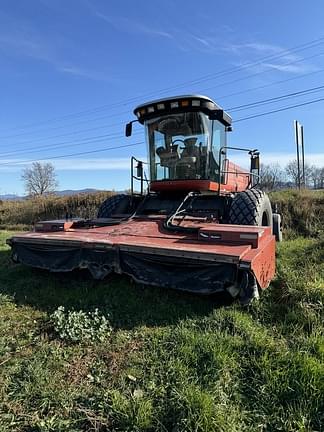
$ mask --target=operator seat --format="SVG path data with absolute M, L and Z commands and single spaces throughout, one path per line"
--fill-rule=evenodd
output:
M 175 166 L 178 161 L 180 157 L 178 151 L 178 145 L 171 145 L 169 149 L 166 149 L 166 148 L 162 146 L 157 148 L 156 151 L 157 156 L 160 158 L 160 166 L 162 167 L 166 167 L 171 168 Z
M 200 149 L 196 146 L 197 138 L 195 137 L 192 137 L 184 139 L 184 144 L 185 146 L 182 151 L 180 159 L 177 164 L 176 169 L 176 177 L 180 179 L 180 178 L 195 179 L 200 177 L 201 154 Z

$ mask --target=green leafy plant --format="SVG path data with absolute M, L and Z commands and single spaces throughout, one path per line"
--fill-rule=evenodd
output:
M 51 319 L 54 325 L 54 329 L 61 339 L 71 342 L 79 342 L 90 341 L 92 342 L 105 340 L 111 334 L 112 330 L 109 320 L 96 309 L 92 312 L 76 311 L 72 310 L 67 312 L 63 306 L 59 306 L 51 315 Z

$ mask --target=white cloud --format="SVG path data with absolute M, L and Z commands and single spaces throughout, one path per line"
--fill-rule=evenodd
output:
M 224 48 L 225 51 L 229 51 L 238 56 L 244 58 L 244 61 L 238 65 L 254 72 L 261 72 L 266 70 L 273 69 L 282 72 L 299 74 L 318 70 L 313 65 L 306 61 L 306 59 L 292 52 L 285 48 L 279 46 L 266 43 L 254 42 L 253 43 L 231 44 L 227 44 Z M 250 56 L 254 56 L 256 55 L 265 57 L 263 62 L 261 58 L 259 62 L 252 59 L 250 63 L 246 59 Z M 309 58 L 316 56 L 314 55 Z
M 130 157 L 125 157 L 123 158 L 98 158 L 86 159 L 82 158 L 52 159 L 44 160 L 44 162 L 51 162 L 57 171 L 100 171 L 120 171 L 120 170 L 129 172 L 130 168 Z M 283 167 L 290 161 L 296 158 L 296 153 L 281 153 L 261 152 L 261 163 L 268 164 L 278 163 Z M 6 160 L 2 160 L 0 166 L 0 172 L 9 171 L 18 172 L 32 163 L 27 163 L 20 159 L 8 159 Z M 324 153 L 313 153 L 306 155 L 306 163 L 320 167 L 324 167 Z M 229 159 L 242 167 L 247 168 L 249 164 L 249 160 L 248 155 L 228 152 Z M 138 156 L 138 159 L 146 161 L 146 156 Z
M 245 56 L 247 52 L 253 53 L 252 52 L 261 54 L 262 55 L 273 55 L 280 54 L 284 55 L 287 60 L 295 60 L 299 58 L 295 54 L 290 52 L 286 49 L 276 45 L 265 43 L 254 42 L 252 43 L 229 43 L 225 45 L 225 50 L 234 52 L 241 55 L 243 51 Z
M 210 40 L 209 40 L 206 38 L 199 37 L 192 35 L 192 38 L 197 41 L 199 42 L 206 47 L 211 48 L 212 46 Z
M 56 71 L 76 76 L 93 80 L 108 81 L 114 80 L 105 74 L 94 72 L 73 64 L 66 54 L 67 48 L 75 50 L 75 46 L 71 45 L 71 41 L 60 35 L 55 35 L 55 40 L 50 36 L 39 33 L 37 29 L 31 28 L 27 24 L 15 25 L 12 22 L 12 26 L 6 29 L 0 29 L 0 51 L 3 51 L 8 56 L 33 59 L 35 61 L 46 63 L 52 66 Z
M 276 45 L 265 43 L 261 43 L 256 42 L 252 43 L 247 43 L 239 45 L 237 46 L 241 49 L 246 48 L 253 50 L 258 51 L 265 54 L 265 53 L 269 54 L 273 53 L 273 54 L 282 52 L 287 51 L 281 47 Z
M 95 15 L 106 22 L 117 30 L 122 31 L 133 33 L 137 33 L 167 38 L 169 39 L 173 39 L 173 35 L 171 33 L 154 28 L 127 18 L 118 16 L 110 17 L 106 15 L 99 12 L 95 12 Z
M 74 171 L 105 170 L 130 170 L 130 157 L 124 158 L 96 158 L 90 159 L 78 158 L 56 159 L 47 159 L 39 162 L 48 162 L 52 163 L 57 171 Z M 31 162 L 26 162 L 21 159 L 9 159 L 5 160 L 2 160 L 0 164 L 0 171 L 7 171 L 15 172 L 20 171 L 24 168 L 31 165 Z M 145 161 L 147 157 L 138 157 L 138 159 Z
M 260 157 L 261 163 L 266 164 L 273 164 L 278 163 L 282 168 L 289 162 L 296 159 L 296 153 L 273 153 L 261 152 Z M 311 153 L 313 154 L 308 153 L 305 158 L 306 162 L 310 164 L 310 165 L 314 165 L 318 167 L 324 167 L 324 153 Z M 243 155 L 237 155 L 237 153 L 234 155 L 229 153 L 229 159 L 232 160 L 239 165 L 243 167 L 247 168 L 249 164 L 249 160 L 247 156 L 242 154 Z
M 69 66 L 62 64 L 58 65 L 57 66 L 57 70 L 64 73 L 77 77 L 100 81 L 105 81 L 115 83 L 120 83 L 123 81 L 119 78 L 115 78 L 108 75 L 110 74 L 99 72 L 97 74 L 97 72 L 74 66 Z
M 273 69 L 284 72 L 296 73 L 309 72 L 315 71 L 316 69 L 309 65 L 301 64 L 300 65 L 296 64 L 284 64 L 266 63 L 262 63 L 262 67 L 264 68 L 268 68 Z

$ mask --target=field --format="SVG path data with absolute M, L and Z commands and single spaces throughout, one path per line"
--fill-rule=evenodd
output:
M 324 349 L 323 326 L 324 280 L 323 193 L 298 195 L 289 191 L 272 196 L 286 217 L 286 240 L 277 247 L 277 277 L 256 303 L 246 309 L 221 297 L 206 299 L 133 284 L 126 278 L 114 277 L 102 282 L 93 281 L 86 273 L 55 275 L 12 264 L 5 239 L 13 233 L 1 231 L 0 261 L 0 432 L 95 431 L 225 431 L 324 431 Z M 63 305 L 66 311 L 96 311 L 107 318 L 107 337 L 103 337 L 98 328 L 91 338 L 73 341 L 63 331 L 59 334 L 53 312 Z M 75 331 L 86 327 L 81 318 L 72 322 Z
M 111 191 L 107 191 L 88 194 L 84 193 L 70 196 L 51 196 L 35 198 L 26 200 L 12 201 L 0 201 L 0 229 L 24 229 L 28 228 L 36 222 L 45 219 L 52 219 L 65 218 L 66 214 L 86 218 L 90 218 L 95 216 L 100 205 L 104 200 L 114 193 Z

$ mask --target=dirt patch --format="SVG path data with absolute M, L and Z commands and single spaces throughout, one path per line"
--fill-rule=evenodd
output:
M 130 341 L 123 346 L 120 350 L 108 352 L 104 355 L 104 361 L 108 368 L 112 376 L 118 376 L 122 370 L 126 367 L 127 362 L 132 355 L 142 349 L 143 343 L 139 341 L 133 340 L 135 341 Z
M 75 385 L 81 385 L 87 380 L 92 381 L 93 370 L 95 369 L 97 373 L 107 375 L 113 378 L 119 377 L 121 372 L 124 370 L 127 365 L 129 360 L 134 354 L 140 350 L 142 346 L 142 342 L 136 341 L 129 341 L 119 349 L 112 349 L 114 348 L 109 346 L 91 347 L 87 348 L 85 352 L 79 356 L 75 356 L 68 361 L 67 366 L 66 379 L 67 383 Z

